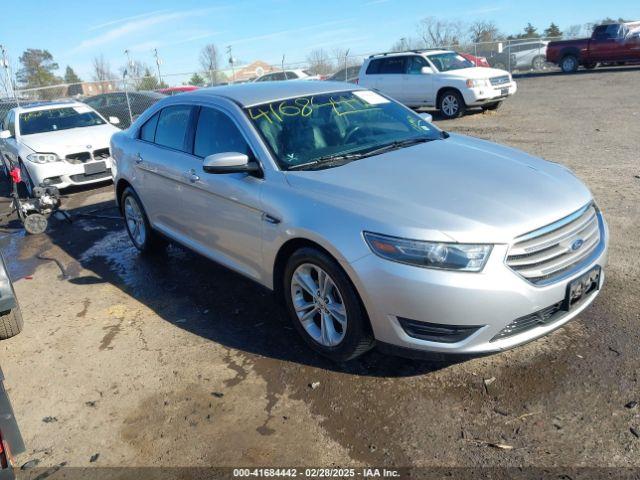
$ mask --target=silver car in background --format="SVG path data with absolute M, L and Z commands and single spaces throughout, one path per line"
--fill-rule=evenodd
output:
M 544 335 L 575 317 L 593 301 L 603 283 L 608 241 L 607 226 L 589 190 L 566 168 L 511 148 L 460 135 L 443 132 L 406 107 L 377 92 L 333 82 L 282 82 L 222 87 L 200 90 L 160 101 L 143 114 L 129 129 L 112 137 L 116 194 L 131 240 L 140 251 L 154 250 L 169 238 L 274 290 L 305 341 L 318 352 L 339 362 L 353 358 L 375 346 L 410 355 L 416 352 L 473 353 L 501 351 Z

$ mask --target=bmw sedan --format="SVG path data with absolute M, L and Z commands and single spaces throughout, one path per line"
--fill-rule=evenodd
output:
M 112 136 L 116 196 L 131 240 L 143 253 L 161 247 L 165 239 L 173 240 L 275 291 L 299 333 L 314 350 L 336 361 L 350 360 L 376 346 L 391 352 L 412 355 L 421 351 L 448 353 L 484 353 L 505 350 L 544 335 L 573 319 L 595 299 L 603 283 L 608 239 L 606 223 L 588 188 L 568 169 L 517 150 L 470 137 L 446 133 L 394 100 L 371 90 L 332 82 L 273 82 L 204 89 L 160 101 L 144 113 L 129 129 Z

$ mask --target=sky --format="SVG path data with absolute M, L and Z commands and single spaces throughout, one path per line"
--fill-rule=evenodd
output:
M 303 62 L 310 50 L 321 47 L 329 51 L 337 47 L 350 48 L 352 53 L 361 54 L 385 51 L 399 38 L 415 36 L 417 21 L 428 16 L 470 23 L 476 20 L 493 20 L 504 33 L 518 33 L 529 21 L 541 31 L 553 21 L 562 29 L 571 25 L 588 23 L 605 17 L 640 19 L 640 0 L 538 0 L 513 1 L 505 0 L 344 0 L 213 0 L 209 1 L 185 0 L 106 0 L 99 2 L 71 0 L 21 0 L 3 11 L 0 44 L 4 45 L 15 69 L 19 55 L 27 48 L 48 49 L 60 67 L 60 76 L 68 64 L 85 80 L 91 80 L 92 59 L 102 53 L 116 73 L 126 62 L 124 49 L 129 49 L 132 58 L 155 66 L 152 50 L 157 47 L 163 74 L 192 72 L 200 69 L 198 57 L 204 44 L 213 43 L 222 51 L 231 44 L 236 60 L 248 62 L 259 59 L 279 65 L 284 54 L 286 63 Z

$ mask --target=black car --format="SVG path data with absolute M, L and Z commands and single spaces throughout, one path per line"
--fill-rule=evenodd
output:
M 338 81 L 342 82 L 355 83 L 359 76 L 360 66 L 350 66 L 340 70 L 336 72 L 326 79 L 328 81 Z
M 119 127 L 124 129 L 129 127 L 131 123 L 131 118 L 134 120 L 148 108 L 158 101 L 166 97 L 166 95 L 152 91 L 128 92 L 128 97 L 129 103 L 127 103 L 127 94 L 120 92 L 104 93 L 81 100 L 96 110 L 106 118 L 112 116 L 116 117 L 120 120 Z M 129 114 L 129 104 L 131 109 L 131 117 Z

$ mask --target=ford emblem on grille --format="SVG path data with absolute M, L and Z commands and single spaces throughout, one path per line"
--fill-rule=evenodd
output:
M 584 240 L 580 239 L 578 239 L 572 243 L 571 248 L 572 251 L 576 251 L 580 249 L 584 243 Z

